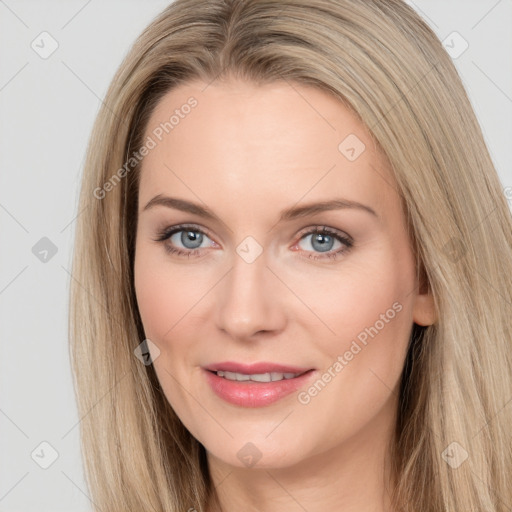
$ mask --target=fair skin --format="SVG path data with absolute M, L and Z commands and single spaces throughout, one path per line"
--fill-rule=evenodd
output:
M 389 501 L 389 446 L 396 419 L 398 387 L 413 323 L 426 326 L 436 321 L 433 299 L 417 281 L 414 259 L 396 185 L 386 158 L 377 150 L 365 126 L 340 101 L 317 88 L 284 82 L 260 85 L 233 79 L 223 83 L 190 82 L 167 92 L 152 114 L 146 136 L 192 96 L 199 102 L 144 158 L 141 173 L 135 263 L 135 289 L 145 334 L 161 351 L 153 364 L 164 393 L 184 425 L 206 449 L 209 467 L 222 511 L 298 511 L 391 512 Z M 226 360 L 248 363 L 266 361 L 314 369 L 304 387 L 271 404 L 253 408 L 228 403 L 213 392 L 205 377 L 204 365 Z M 376 213 L 355 207 L 322 211 L 279 221 L 280 213 L 285 209 L 340 198 L 364 204 Z M 158 194 L 194 202 L 216 214 L 216 220 L 162 205 L 144 208 Z M 366 145 L 361 154 L 352 161 L 337 147 L 351 133 Z M 250 263 L 235 250 L 250 235 L 257 243 L 262 253 Z M 304 233 L 325 227 L 354 242 L 350 249 L 334 235 L 323 246 L 318 235 Z M 259 459 L 250 467 L 236 455 L 249 442 L 256 447 Z M 377 330 L 353 357 L 347 353 L 372 325 Z M 164 241 L 155 241 L 162 230 L 184 223 L 188 227 Z M 331 380 L 316 394 L 307 390 L 331 367 Z M 192 255 L 169 254 L 165 246 L 188 252 L 199 246 Z M 332 370 L 338 356 L 343 356 L 343 370 Z M 195 233 L 186 246 L 183 240 L 189 231 Z M 335 259 L 325 256 L 346 248 Z M 198 243 L 197 227 L 206 232 Z M 209 512 L 219 509 L 211 502 Z

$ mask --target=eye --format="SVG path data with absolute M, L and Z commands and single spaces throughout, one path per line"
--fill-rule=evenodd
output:
M 196 255 L 203 247 L 208 247 L 208 245 L 202 247 L 204 241 L 208 240 L 215 245 L 217 244 L 207 236 L 206 232 L 196 226 L 182 225 L 177 225 L 163 230 L 155 240 L 161 242 L 167 241 L 172 242 L 164 244 L 166 250 L 170 253 L 188 257 Z
M 346 252 L 353 246 L 353 240 L 348 236 L 337 230 L 332 229 L 325 226 L 318 226 L 302 234 L 301 241 L 309 239 L 308 243 L 301 245 L 301 242 L 295 245 L 309 252 L 307 247 L 308 245 L 312 247 L 314 251 L 319 251 L 306 256 L 310 259 L 323 259 L 325 258 L 334 259 Z M 337 242 L 338 246 L 337 250 L 333 250 L 333 249 Z

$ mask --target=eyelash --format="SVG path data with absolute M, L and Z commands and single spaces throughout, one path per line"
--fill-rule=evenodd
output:
M 353 247 L 353 242 L 351 238 L 343 235 L 336 230 L 323 226 L 316 226 L 308 231 L 301 233 L 299 241 L 307 235 L 316 234 L 325 234 L 335 238 L 346 246 L 333 252 L 327 252 L 322 256 L 315 256 L 312 254 L 322 254 L 320 253 L 312 253 L 306 258 L 316 260 L 331 259 L 335 260 L 339 256 L 349 250 Z M 167 228 L 158 233 L 158 237 L 154 240 L 158 242 L 164 242 L 176 233 L 183 231 L 190 231 L 204 235 L 211 238 L 205 230 L 193 225 L 177 225 L 170 228 Z M 202 249 L 182 250 L 164 243 L 165 250 L 170 254 L 174 254 L 180 256 L 195 257 Z

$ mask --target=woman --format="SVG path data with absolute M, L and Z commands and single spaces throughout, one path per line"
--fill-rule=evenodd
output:
M 220 511 L 249 510 L 442 511 L 503 511 L 512 509 L 511 375 L 512 223 L 508 207 L 473 111 L 452 62 L 435 35 L 412 9 L 399 0 L 233 1 L 176 0 L 144 31 L 116 74 L 94 127 L 83 177 L 80 206 L 88 211 L 78 219 L 74 259 L 70 335 L 85 466 L 92 499 L 98 510 Z

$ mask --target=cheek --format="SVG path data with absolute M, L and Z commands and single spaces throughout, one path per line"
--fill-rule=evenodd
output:
M 155 362 L 156 369 L 163 360 L 168 359 L 167 354 L 171 347 L 168 343 L 163 343 L 167 336 L 171 336 L 181 326 L 179 320 L 184 314 L 183 308 L 184 302 L 184 297 L 182 293 L 178 293 L 181 283 L 172 278 L 169 274 L 170 265 L 166 265 L 154 254 L 158 252 L 153 248 L 148 248 L 142 246 L 137 248 L 134 266 L 134 283 L 137 303 L 144 330 L 145 336 L 155 343 L 164 357 L 159 357 Z
M 165 328 L 170 329 L 172 318 L 169 317 L 169 312 L 173 310 L 173 304 L 169 304 L 169 299 L 172 300 L 172 296 L 169 292 L 167 283 L 162 277 L 161 268 L 155 266 L 151 260 L 149 251 L 145 251 L 144 248 L 137 248 L 134 266 L 134 282 L 138 308 L 140 313 L 146 336 L 150 338 L 160 339 L 160 337 Z
M 181 329 L 194 313 L 194 307 L 205 293 L 207 289 L 206 284 L 209 280 L 206 276 L 191 275 L 190 271 L 169 262 L 163 248 L 156 248 L 141 244 L 136 251 L 134 267 L 134 283 L 138 307 L 147 337 L 162 341 Z
M 397 324 L 396 320 L 407 315 L 402 314 L 413 297 L 414 269 L 410 261 L 397 259 L 396 254 L 377 252 L 361 260 L 347 261 L 346 265 L 339 266 L 341 270 L 317 275 L 316 279 L 310 276 L 301 278 L 294 290 L 311 309 L 324 326 L 321 330 L 328 335 L 319 339 L 334 340 L 333 348 L 337 351 L 336 341 L 350 340 L 361 334 L 360 338 L 364 339 L 365 330 L 377 324 L 377 328 L 383 331 L 393 324 Z M 308 315 L 303 321 L 311 321 L 312 315 Z
M 352 260 L 338 273 L 334 273 L 328 283 L 322 280 L 317 281 L 321 284 L 315 287 L 302 283 L 299 293 L 303 293 L 304 302 L 311 304 L 316 315 L 329 330 L 322 326 L 318 327 L 326 334 L 315 338 L 315 344 L 325 356 L 325 370 L 338 362 L 338 381 L 343 388 L 349 379 L 352 396 L 368 396 L 380 379 L 392 389 L 401 373 L 409 340 L 412 323 L 413 290 L 415 279 L 414 262 L 409 251 L 398 251 L 395 247 L 381 247 L 363 260 Z
M 305 405 L 305 409 L 323 425 L 327 421 L 333 425 L 328 427 L 332 439 L 348 436 L 368 423 L 379 413 L 393 396 L 392 391 L 399 382 L 407 349 L 412 323 L 412 299 L 411 288 L 414 282 L 414 263 L 407 253 L 403 259 L 391 251 L 379 251 L 378 257 L 365 258 L 364 264 L 360 262 L 349 265 L 330 284 L 329 289 L 323 286 L 307 297 L 315 307 L 315 312 L 336 333 L 315 337 L 315 344 L 324 356 L 319 378 L 327 384 L 315 383 L 298 396 L 300 403 Z

